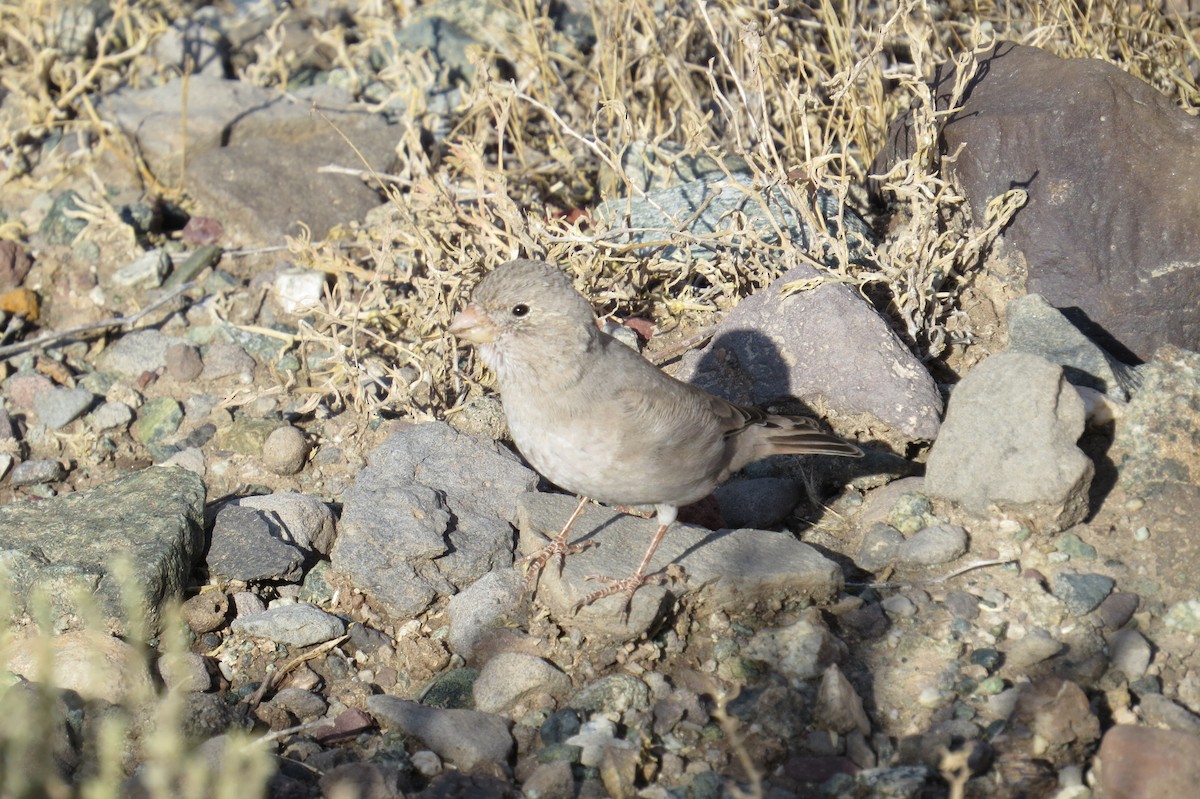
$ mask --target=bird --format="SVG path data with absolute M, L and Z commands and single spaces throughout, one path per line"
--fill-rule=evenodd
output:
M 638 567 L 627 577 L 587 576 L 606 585 L 575 603 L 576 612 L 604 597 L 623 593 L 626 619 L 635 593 L 642 585 L 665 582 L 669 571 L 648 572 L 653 556 L 681 508 L 709 496 L 718 485 L 750 463 L 774 455 L 817 454 L 862 457 L 862 448 L 820 429 L 812 417 L 779 415 L 730 402 L 666 374 L 629 346 L 602 331 L 593 308 L 564 271 L 545 262 L 519 258 L 496 267 L 477 283 L 467 304 L 452 320 L 447 332 L 472 346 L 495 375 L 511 439 L 530 466 L 553 484 L 579 497 L 579 503 L 563 528 L 546 546 L 525 558 L 527 580 L 538 575 L 553 556 L 561 574 L 566 556 L 585 547 L 569 544 L 569 531 L 590 499 L 612 506 L 653 506 L 658 526 Z

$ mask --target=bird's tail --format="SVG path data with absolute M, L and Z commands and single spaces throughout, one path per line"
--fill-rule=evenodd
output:
M 837 436 L 818 429 L 815 421 L 807 417 L 792 417 L 771 415 L 758 425 L 763 431 L 759 437 L 758 447 L 763 456 L 790 454 L 794 455 L 817 454 L 853 457 L 862 457 L 864 453 L 861 448 Z

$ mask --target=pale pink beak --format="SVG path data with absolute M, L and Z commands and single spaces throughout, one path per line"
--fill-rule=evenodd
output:
M 478 305 L 471 303 L 454 317 L 448 329 L 450 334 L 464 341 L 478 344 L 494 342 L 499 334 L 499 330 L 486 313 Z

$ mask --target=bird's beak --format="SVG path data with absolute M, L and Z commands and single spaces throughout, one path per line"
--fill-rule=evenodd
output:
M 478 344 L 494 342 L 499 334 L 498 328 L 481 308 L 477 304 L 472 303 L 458 313 L 452 321 L 448 329 L 450 334 L 464 341 Z

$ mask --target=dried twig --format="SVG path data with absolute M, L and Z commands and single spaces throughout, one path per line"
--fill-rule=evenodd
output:
M 147 315 L 169 303 L 187 291 L 196 287 L 195 282 L 189 282 L 178 287 L 139 311 L 127 316 L 117 316 L 59 331 L 52 331 L 31 340 L 0 347 L 0 360 L 31 349 L 40 349 L 64 339 L 75 338 L 83 334 L 101 331 L 111 328 L 125 328 L 135 323 Z
M 947 574 L 938 577 L 906 581 L 872 582 L 847 582 L 846 587 L 867 588 L 902 588 L 922 585 L 942 583 L 975 569 L 1012 564 L 1019 562 L 1014 559 L 997 559 L 991 560 L 975 561 Z

